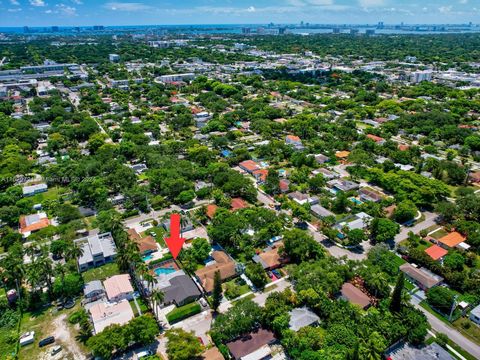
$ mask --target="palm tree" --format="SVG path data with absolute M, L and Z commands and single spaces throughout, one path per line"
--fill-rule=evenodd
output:
M 161 291 L 154 289 L 151 294 L 151 300 L 153 304 L 152 304 L 155 317 L 159 320 L 157 311 L 158 305 L 164 301 L 164 293 Z
M 77 246 L 75 242 L 72 242 L 70 246 L 66 249 L 65 253 L 65 257 L 67 261 L 72 260 L 74 259 L 76 262 L 77 272 L 80 273 L 79 265 L 78 262 L 78 258 L 82 256 L 84 252 L 83 247 Z
M 64 281 L 65 276 L 67 272 L 67 268 L 66 265 L 59 263 L 57 263 L 54 268 L 54 273 L 60 277 L 62 291 L 62 295 L 63 295 Z

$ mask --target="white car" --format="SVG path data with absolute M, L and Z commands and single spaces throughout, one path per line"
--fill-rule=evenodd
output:
M 137 353 L 137 359 L 140 359 L 153 355 L 153 352 L 149 350 L 143 350 L 145 351 L 140 351 L 142 352 Z

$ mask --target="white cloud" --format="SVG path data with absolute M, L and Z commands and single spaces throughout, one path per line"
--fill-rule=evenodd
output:
M 20 5 L 18 1 L 19 0 L 10 0 L 10 3 L 15 6 L 16 6 Z
M 63 4 L 57 4 L 56 7 L 56 12 L 63 15 L 68 16 L 76 16 L 76 8 Z
M 78 5 L 80 5 L 84 3 L 80 0 L 71 0 L 72 2 Z
M 437 9 L 441 12 L 441 13 L 446 14 L 450 13 L 452 10 L 452 6 L 442 6 Z
M 468 2 L 468 0 L 459 0 L 459 3 L 462 4 L 467 4 Z
M 104 5 L 105 8 L 116 11 L 139 11 L 150 10 L 152 7 L 148 5 L 142 3 L 134 2 L 109 2 Z
M 360 6 L 364 8 L 377 7 L 384 6 L 385 4 L 385 0 L 359 0 L 359 2 Z
M 6 10 L 11 13 L 21 12 L 23 10 L 20 8 L 10 8 Z
M 254 6 L 251 6 L 247 8 L 247 12 L 255 12 L 256 10 Z
M 287 4 L 293 6 L 297 7 L 314 6 L 326 6 L 333 5 L 333 0 L 287 0 Z
M 33 6 L 38 7 L 42 7 L 46 5 L 44 1 L 42 0 L 29 0 L 30 4 Z

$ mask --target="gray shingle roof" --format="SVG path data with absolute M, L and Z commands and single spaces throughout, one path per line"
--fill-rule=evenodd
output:
M 296 308 L 289 312 L 290 316 L 289 328 L 294 331 L 297 331 L 306 326 L 308 326 L 319 322 L 320 318 L 314 313 L 306 307 Z

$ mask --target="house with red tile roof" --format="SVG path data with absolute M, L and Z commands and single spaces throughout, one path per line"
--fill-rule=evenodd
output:
M 252 174 L 255 178 L 257 182 L 257 183 L 261 184 L 265 183 L 268 175 L 268 170 L 266 169 L 260 169 L 252 172 Z
M 385 142 L 385 138 L 384 140 L 383 138 L 372 134 L 368 134 L 367 137 L 368 138 L 372 140 L 378 144 L 383 144 Z
M 442 261 L 443 257 L 448 254 L 448 251 L 445 249 L 437 245 L 433 245 L 425 250 L 425 253 L 430 256 L 433 260 L 438 261 Z
M 465 243 L 466 239 L 463 235 L 458 232 L 454 231 L 438 239 L 438 245 L 446 249 L 457 248 L 465 250 L 469 248 L 470 247 L 469 245 Z
M 210 204 L 206 206 L 206 214 L 209 219 L 212 220 L 217 210 L 218 206 L 214 204 Z
M 234 211 L 248 207 L 247 206 L 247 202 L 241 198 L 232 198 L 231 203 L 231 210 Z
M 19 231 L 24 237 L 28 237 L 32 233 L 49 226 L 50 222 L 45 212 L 39 212 L 39 213 L 28 215 L 24 215 L 20 216 L 19 221 Z
M 260 167 L 255 161 L 251 160 L 246 160 L 239 163 L 239 167 L 243 170 L 249 173 L 253 173 L 255 171 L 260 169 Z

